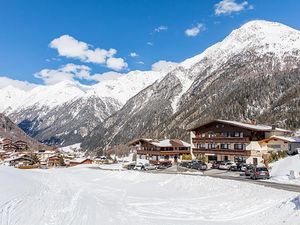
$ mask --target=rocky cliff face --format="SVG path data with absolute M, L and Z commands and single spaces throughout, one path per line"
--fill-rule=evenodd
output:
M 142 91 L 127 102 L 122 109 L 106 119 L 103 123 L 95 128 L 85 139 L 82 146 L 90 150 L 127 142 L 138 137 L 162 138 L 166 136 L 170 138 L 187 138 L 186 128 L 200 122 L 204 122 L 210 119 L 218 118 L 247 121 L 254 118 L 263 123 L 276 124 L 283 127 L 292 128 L 300 128 L 299 117 L 300 109 L 299 105 L 300 63 L 300 32 L 281 24 L 264 21 L 252 21 L 234 31 L 221 42 L 209 48 L 201 54 L 185 61 L 163 78 Z

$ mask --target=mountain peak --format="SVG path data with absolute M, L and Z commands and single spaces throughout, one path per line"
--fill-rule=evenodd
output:
M 291 52 L 300 49 L 300 31 L 280 23 L 267 21 L 263 20 L 253 20 L 243 25 L 239 28 L 234 30 L 223 40 L 208 48 L 202 53 L 186 60 L 179 64 L 185 68 L 189 68 L 204 59 L 208 59 L 213 61 L 218 60 L 218 65 L 223 62 L 241 52 L 250 50 L 259 54 L 271 53 L 279 57 L 287 52 Z

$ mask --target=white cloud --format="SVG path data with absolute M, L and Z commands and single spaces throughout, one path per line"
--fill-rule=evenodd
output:
M 151 42 L 147 42 L 146 44 L 150 46 L 151 46 L 155 45 Z
M 221 1 L 215 5 L 215 15 L 223 15 L 221 14 L 229 15 L 234 12 L 237 12 L 245 10 L 248 5 L 248 2 L 246 1 L 244 1 L 240 3 L 238 3 L 234 0 L 223 0 Z M 251 5 L 250 4 L 249 9 L 253 9 L 253 6 Z
M 170 61 L 162 60 L 159 61 L 155 63 L 151 65 L 153 66 L 151 67 L 152 71 L 159 71 L 168 72 L 174 69 L 178 64 L 178 63 Z
M 132 57 L 138 57 L 139 55 L 135 52 L 131 52 L 129 55 Z
M 146 64 L 142 61 L 138 61 L 137 63 L 142 65 Z
M 109 80 L 116 79 L 122 76 L 123 74 L 112 71 L 103 73 L 101 74 L 91 74 L 91 68 L 87 66 L 83 65 L 78 65 L 70 63 L 63 66 L 57 69 L 44 69 L 35 74 L 35 77 L 43 80 L 44 84 L 49 85 L 55 84 L 65 80 L 75 80 L 77 79 L 82 80 L 95 81 L 100 82 L 105 80 Z
M 63 35 L 51 41 L 52 42 L 48 45 L 52 48 L 57 50 L 60 56 L 63 56 L 69 58 L 73 58 L 78 59 L 83 62 L 93 63 L 98 64 L 106 64 L 107 67 L 112 68 L 108 66 L 108 60 L 113 59 L 117 59 L 111 61 L 121 61 L 120 58 L 114 58 L 114 56 L 117 52 L 117 50 L 112 48 L 108 50 L 98 48 L 92 49 L 90 45 L 84 42 L 76 40 L 76 39 L 68 35 Z M 122 68 L 126 68 L 128 66 L 124 67 L 124 66 L 128 64 L 124 62 L 124 59 L 122 59 L 124 63 Z
M 198 23 L 196 26 L 185 30 L 185 34 L 188 36 L 189 36 L 193 37 L 198 35 L 199 33 L 205 29 L 203 24 L 202 23 Z
M 106 63 L 108 68 L 112 68 L 111 69 L 119 71 L 120 70 L 124 69 L 128 67 L 128 64 L 121 58 L 108 58 Z
M 124 74 L 112 71 L 108 72 L 104 72 L 106 73 L 92 75 L 93 80 L 100 82 L 102 81 L 109 80 L 113 80 L 118 79 L 118 78 L 123 76 Z
M 160 26 L 154 29 L 154 32 L 159 32 L 168 30 L 168 27 L 163 25 Z
M 0 76 L 0 89 L 10 86 L 12 86 L 16 88 L 21 89 L 26 91 L 31 89 L 37 86 L 37 85 L 30 83 L 26 81 L 15 80 L 10 78 L 6 76 Z

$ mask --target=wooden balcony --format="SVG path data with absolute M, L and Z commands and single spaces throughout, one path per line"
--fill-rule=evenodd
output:
M 188 154 L 190 154 L 190 150 L 179 150 L 167 151 L 163 151 L 147 150 L 137 150 L 137 154 L 140 155 L 157 156 L 175 155 Z
M 222 155 L 239 156 L 249 156 L 251 155 L 251 151 L 249 150 L 241 150 L 223 149 L 216 149 L 194 148 L 193 151 L 194 154 L 209 154 Z
M 249 137 L 229 137 L 218 136 L 214 137 L 196 137 L 191 140 L 195 143 L 204 142 L 210 143 L 208 142 L 223 143 L 249 143 L 250 141 Z

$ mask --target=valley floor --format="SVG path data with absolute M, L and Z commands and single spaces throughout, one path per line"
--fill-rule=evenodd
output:
M 219 179 L 210 177 L 143 173 L 132 171 L 107 171 L 91 169 L 86 167 L 76 167 L 64 169 L 32 170 L 22 170 L 6 167 L 0 167 L 0 225 L 52 225 L 117 224 L 160 224 L 164 225 L 187 224 L 219 225 L 223 224 L 270 225 L 281 224 L 298 225 L 300 220 L 300 193 L 283 191 L 247 183 Z

